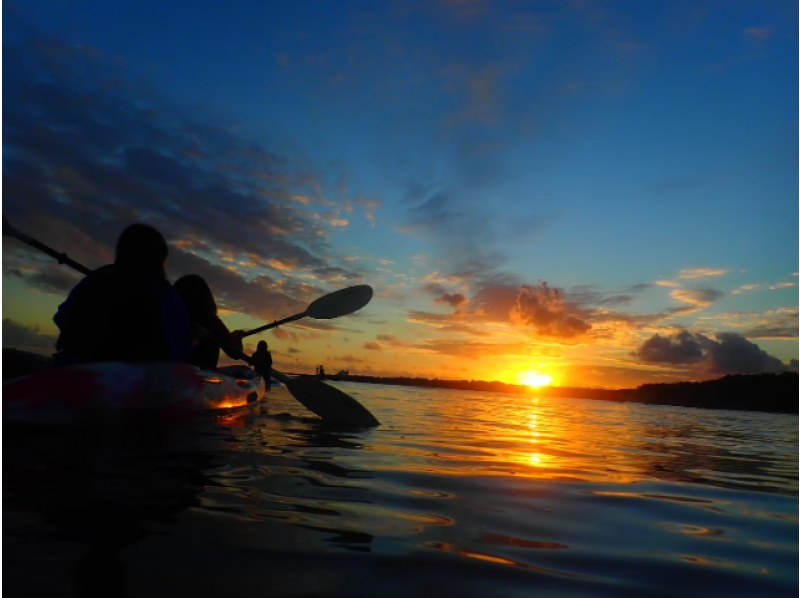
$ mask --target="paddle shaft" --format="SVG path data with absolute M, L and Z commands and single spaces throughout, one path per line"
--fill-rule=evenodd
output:
M 65 264 L 85 275 L 91 274 L 92 270 L 88 268 L 68 257 L 66 253 L 60 252 L 31 237 L 11 226 L 5 218 L 3 218 L 3 235 L 8 234 L 29 245 L 49 255 L 57 260 L 59 264 Z
M 280 325 L 295 321 L 306 317 L 307 311 L 293 315 L 283 319 L 272 322 L 244 332 L 243 337 L 248 336 L 280 326 Z

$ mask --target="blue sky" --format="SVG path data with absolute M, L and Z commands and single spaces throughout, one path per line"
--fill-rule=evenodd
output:
M 655 380 L 707 378 L 740 370 L 781 370 L 797 359 L 798 154 L 797 7 L 794 2 L 492 2 L 480 0 L 428 2 L 6 2 L 3 15 L 3 212 L 19 227 L 92 266 L 108 261 L 116 234 L 131 220 L 146 220 L 161 228 L 173 246 L 170 275 L 197 271 L 212 281 L 231 327 L 245 327 L 300 311 L 314 297 L 349 284 L 370 283 L 377 292 L 373 303 L 356 316 L 334 322 L 304 322 L 267 337 L 280 365 L 306 371 L 320 363 L 366 373 L 512 380 L 530 368 L 551 372 L 558 381 L 578 385 L 617 386 Z M 4 343 L 46 351 L 53 341 L 52 313 L 76 278 L 4 238 L 3 293 Z

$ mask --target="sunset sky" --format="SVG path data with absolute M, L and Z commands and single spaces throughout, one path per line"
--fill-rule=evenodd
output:
M 645 382 L 708 379 L 731 373 L 797 369 L 798 349 L 798 10 L 796 0 L 542 1 L 487 0 L 218 2 L 11 0 L 3 3 L 3 213 L 16 227 L 93 268 L 112 261 L 115 238 L 128 223 L 141 220 L 159 228 L 170 243 L 169 277 L 195 272 L 208 278 L 229 328 L 248 328 L 302 311 L 316 296 L 363 282 L 376 291 L 371 303 L 355 315 L 328 321 L 304 320 L 248 340 L 268 339 L 277 367 L 290 372 L 348 369 L 353 373 L 517 382 L 537 371 L 567 386 L 631 387 Z M 15 240 L 3 237 L 3 345 L 52 353 L 56 332 L 51 315 L 80 276 Z

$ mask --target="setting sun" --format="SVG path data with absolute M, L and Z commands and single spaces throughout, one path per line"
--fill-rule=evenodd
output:
M 552 384 L 553 380 L 552 376 L 537 370 L 529 370 L 519 374 L 519 379 L 520 383 L 534 388 L 538 388 Z

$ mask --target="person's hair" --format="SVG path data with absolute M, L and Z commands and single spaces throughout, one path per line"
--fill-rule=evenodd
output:
M 182 277 L 175 282 L 174 287 L 182 299 L 191 320 L 198 321 L 217 315 L 217 307 L 211 291 L 207 283 L 201 276 L 194 274 L 190 274 Z
M 257 343 L 257 350 L 261 350 L 262 348 L 265 350 L 269 349 L 268 348 L 267 342 L 263 340 L 262 340 Z
M 154 228 L 145 224 L 137 223 L 129 226 L 121 233 L 116 244 L 115 265 L 125 272 L 143 276 L 165 279 L 166 275 L 164 266 L 168 255 L 168 246 L 163 236 Z

